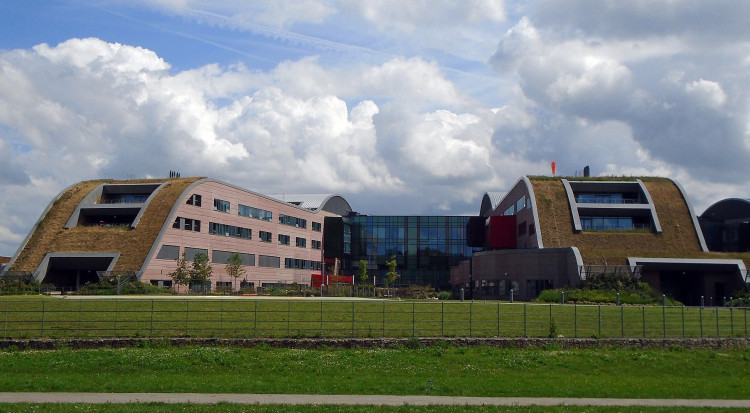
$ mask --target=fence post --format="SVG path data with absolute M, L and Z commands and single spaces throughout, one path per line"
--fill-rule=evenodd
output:
M 682 337 L 685 338 L 685 307 L 684 305 L 681 307 L 682 311 Z
M 524 317 L 524 337 L 528 337 L 527 330 L 527 303 L 524 303 L 523 305 L 524 313 L 523 311 Z
M 385 316 L 386 318 L 386 313 L 385 309 L 386 301 L 383 301 L 382 312 L 382 336 L 385 337 L 385 329 L 386 321 Z
M 577 303 L 574 302 L 574 338 L 577 338 Z
M 351 335 L 353 339 L 355 336 L 355 303 L 356 302 L 352 301 L 352 316 Z
M 151 307 L 150 326 L 150 337 L 153 337 L 153 328 L 154 310 L 154 299 L 152 299 L 151 302 Z
M 78 329 L 77 327 L 78 333 L 78 337 L 81 337 L 82 323 L 82 301 L 84 300 L 79 300 L 78 319 L 78 324 L 77 322 Z
M 621 312 L 621 335 L 623 339 L 625 337 L 624 326 L 624 306 L 620 306 Z M 619 296 L 618 299 L 619 301 Z
M 118 325 L 119 313 L 118 299 L 115 299 L 115 317 L 114 328 L 115 336 L 118 337 L 119 337 Z
M 291 313 L 291 301 L 287 301 L 288 305 L 287 312 L 287 337 L 290 337 L 290 333 Z
M 663 293 L 662 299 L 663 325 L 663 338 L 666 338 L 666 299 L 664 294 Z
M 415 337 L 415 330 L 416 322 L 415 317 L 416 303 L 414 300 L 412 303 L 412 337 Z
M 40 338 L 44 338 L 45 316 L 46 304 L 46 300 L 43 299 L 42 304 L 42 314 L 41 331 Z
M 703 309 L 703 305 L 701 305 L 701 307 L 699 309 L 699 315 L 700 333 L 700 337 L 703 338 L 703 318 L 702 313 Z
M 600 339 L 602 335 L 601 331 L 602 327 L 601 314 L 601 304 L 599 304 L 598 307 L 598 336 Z
M 473 333 L 472 329 L 473 325 L 473 306 L 474 304 L 473 299 L 471 303 L 469 303 L 470 308 L 470 312 L 469 333 L 469 337 L 471 337 Z
M 253 336 L 256 337 L 257 337 L 257 319 L 258 315 L 257 311 L 258 301 L 254 301 L 254 315 L 253 322 L 254 320 Z
M 730 336 L 734 336 L 734 330 L 733 311 L 733 306 L 731 306 L 731 296 L 730 298 Z
M 500 329 L 501 323 L 500 310 L 501 304 L 499 301 L 497 304 L 497 336 L 500 337 Z
M 189 299 L 186 298 L 185 301 L 186 305 L 185 316 L 185 333 L 186 337 L 188 335 L 189 327 Z
M 220 301 L 220 332 L 221 336 L 224 336 L 223 331 L 223 308 L 224 300 Z M 230 293 L 231 295 L 231 290 Z
M 323 332 L 324 316 L 323 305 L 323 301 L 321 298 L 320 305 L 320 336 L 323 336 Z
M 645 339 L 647 334 L 646 331 L 646 320 L 645 307 L 646 306 L 642 305 L 642 324 L 643 336 Z
M 5 308 L 4 327 L 4 332 L 3 336 L 4 338 L 7 337 L 7 330 L 9 305 L 9 300 L 6 299 L 5 302 Z
M 444 318 L 445 310 L 444 312 L 445 307 L 445 303 L 443 300 L 441 303 L 441 336 L 444 336 Z
M 718 339 L 720 337 L 719 326 L 719 307 L 715 308 L 716 318 L 716 335 Z

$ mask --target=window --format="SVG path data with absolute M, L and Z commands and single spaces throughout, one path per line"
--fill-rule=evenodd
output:
M 517 200 L 516 205 L 516 212 L 523 210 L 526 204 L 525 197 L 523 196 Z
M 252 239 L 252 230 L 248 228 L 245 228 L 229 225 L 211 222 L 209 224 L 209 234 L 228 236 L 239 238 L 248 239 Z
M 197 194 L 193 194 L 187 199 L 186 204 L 191 205 L 198 206 L 196 207 L 201 207 L 202 200 L 202 196 Z
M 200 225 L 201 221 L 199 220 L 192 219 L 180 217 L 177 217 L 174 222 L 172 227 L 176 229 L 180 229 L 197 232 L 200 232 Z
M 258 264 L 261 267 L 280 268 L 280 257 L 271 256 L 259 255 Z
M 296 237 L 296 245 L 297 247 L 306 248 L 306 238 Z
M 502 215 L 505 216 L 514 215 L 515 213 L 515 205 L 511 205 L 509 208 L 504 211 Z
M 311 240 L 311 245 L 312 249 L 320 250 L 322 247 L 322 242 L 318 240 Z
M 279 223 L 286 225 L 294 226 L 301 228 L 306 228 L 307 224 L 307 220 L 291 216 L 280 214 L 279 217 Z
M 612 217 L 590 216 L 582 216 L 580 217 L 582 229 L 592 231 L 618 231 L 638 229 L 649 229 L 650 225 L 643 221 L 636 220 L 632 217 Z
M 288 235 L 279 234 L 278 237 L 278 243 L 281 245 L 290 245 L 290 236 Z
M 309 260 L 298 259 L 292 258 L 285 258 L 285 268 L 300 269 L 306 269 L 317 270 L 321 269 L 320 262 L 313 261 Z
M 271 242 L 272 236 L 271 232 L 263 231 L 259 231 L 259 238 L 261 242 Z
M 238 215 L 262 220 L 267 221 L 272 221 L 272 212 L 265 210 L 243 205 L 239 204 L 238 207 Z
M 247 266 L 255 266 L 255 255 L 253 254 L 216 250 L 212 250 L 212 258 L 211 262 L 219 264 L 227 264 L 229 259 L 232 254 L 237 254 L 242 261 L 242 265 Z
M 225 212 L 229 212 L 230 210 L 230 203 L 227 201 L 222 200 L 218 199 L 214 199 L 214 210 L 216 211 Z
M 314 231 L 318 231 L 318 232 L 322 231 L 322 224 L 319 222 L 312 222 L 312 230 Z
M 158 253 L 156 258 L 158 259 L 175 260 L 179 258 L 180 247 L 175 245 L 162 245 Z

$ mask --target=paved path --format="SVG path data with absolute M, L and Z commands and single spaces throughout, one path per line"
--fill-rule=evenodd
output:
M 189 393 L 57 393 L 35 392 L 9 392 L 0 394 L 0 403 L 89 403 L 93 404 L 114 403 L 178 403 L 211 404 L 222 402 L 240 404 L 286 404 L 290 405 L 311 404 L 353 405 L 475 405 L 518 406 L 538 405 L 543 406 L 569 405 L 582 406 L 651 406 L 686 407 L 750 408 L 750 400 L 657 399 L 570 398 L 499 397 L 406 396 L 386 395 L 299 395 L 277 394 L 211 394 Z

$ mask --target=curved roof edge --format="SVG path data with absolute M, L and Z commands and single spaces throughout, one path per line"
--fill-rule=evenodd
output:
M 508 192 L 496 191 L 488 191 L 483 195 L 481 203 L 479 215 L 483 217 L 489 217 L 492 212 L 506 196 Z
M 66 187 L 62 190 L 49 202 L 44 210 L 37 220 L 31 228 L 22 242 L 5 267 L 6 271 L 10 269 L 13 265 L 20 254 L 28 243 L 31 238 L 36 230 L 38 229 L 39 225 L 44 219 L 47 215 L 54 204 L 66 193 L 79 183 L 79 181 Z
M 337 215 L 346 216 L 353 211 L 348 201 L 342 196 L 338 194 L 285 194 L 281 195 L 267 195 L 276 200 L 301 208 L 317 212 L 321 210 L 337 214 Z
M 541 229 L 541 224 L 539 218 L 537 202 L 535 195 L 533 186 L 528 176 L 524 176 L 519 180 L 519 184 L 522 180 L 527 188 L 529 195 L 532 208 L 533 217 L 535 225 L 538 230 L 536 231 L 537 241 L 537 248 L 544 248 L 543 235 Z M 578 258 L 580 258 L 580 254 L 576 247 L 576 251 L 578 255 Z
M 709 250 L 706 243 L 699 223 L 691 202 L 685 191 L 681 185 L 676 180 L 669 178 L 670 181 L 676 186 L 686 203 L 689 211 L 690 216 L 694 226 L 694 229 L 698 238 L 701 248 L 703 252 L 708 252 Z
M 702 218 L 708 218 L 707 214 L 714 209 L 722 206 L 730 202 L 735 202 L 747 204 L 748 209 L 750 209 L 750 199 L 738 198 L 725 198 L 714 203 L 707 208 L 700 216 Z

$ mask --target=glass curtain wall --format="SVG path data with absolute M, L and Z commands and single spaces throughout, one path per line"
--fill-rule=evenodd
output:
M 473 250 L 466 244 L 466 228 L 469 217 L 463 216 L 365 216 L 361 215 L 348 218 L 351 229 L 351 251 L 350 260 L 345 263 L 345 273 L 354 274 L 361 259 L 367 260 L 369 268 L 368 273 L 377 275 L 377 284 L 382 286 L 382 280 L 387 270 L 385 263 L 391 256 L 395 256 L 398 263 L 398 270 L 401 275 L 395 285 L 428 285 L 444 289 L 450 287 L 450 268 L 471 256 Z

